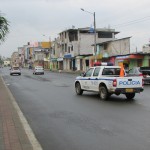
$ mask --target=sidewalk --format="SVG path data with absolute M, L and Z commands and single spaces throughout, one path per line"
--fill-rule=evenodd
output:
M 30 128 L 28 128 L 28 132 L 25 128 L 24 124 L 27 124 L 26 120 L 22 121 L 24 117 L 24 116 L 19 115 L 19 113 L 22 114 L 17 110 L 17 106 L 19 108 L 17 104 L 6 85 L 5 85 L 3 80 L 1 76 L 0 77 L 0 150 L 42 150 L 42 149 L 38 142 L 34 140 L 34 135 L 31 134 L 31 132 Z M 30 139 L 28 138 L 31 137 Z

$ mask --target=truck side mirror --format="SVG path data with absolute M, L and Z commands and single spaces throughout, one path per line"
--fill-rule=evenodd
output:
M 84 72 L 79 75 L 83 77 L 87 74 L 85 72 Z

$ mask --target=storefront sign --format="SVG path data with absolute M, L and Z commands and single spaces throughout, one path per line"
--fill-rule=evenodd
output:
M 66 54 L 65 53 L 64 58 L 72 58 L 72 55 L 70 54 Z

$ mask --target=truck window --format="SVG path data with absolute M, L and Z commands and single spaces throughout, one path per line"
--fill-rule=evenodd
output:
M 120 68 L 104 68 L 102 74 L 103 75 L 118 75 L 116 76 L 120 75 Z
M 93 68 L 91 68 L 86 72 L 84 77 L 91 77 L 91 76 L 93 72 Z
M 98 76 L 99 74 L 100 68 L 95 68 L 93 75 L 94 76 Z

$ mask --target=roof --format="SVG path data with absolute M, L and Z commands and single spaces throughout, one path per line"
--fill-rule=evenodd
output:
M 116 31 L 114 30 L 116 29 L 104 28 L 96 28 L 97 33 L 98 32 L 103 32 L 101 33 L 107 32 L 117 34 L 120 32 Z M 59 34 L 67 31 L 67 32 L 74 31 L 79 31 L 77 30 L 82 31 L 88 31 L 92 28 L 90 27 L 87 27 L 83 28 L 73 28 L 67 29 L 59 33 Z
M 114 39 L 102 42 L 98 43 L 95 44 L 97 45 L 102 45 L 115 41 L 117 41 L 130 38 L 132 37 L 126 37 L 124 38 L 118 39 Z M 91 45 L 94 46 L 94 44 Z

